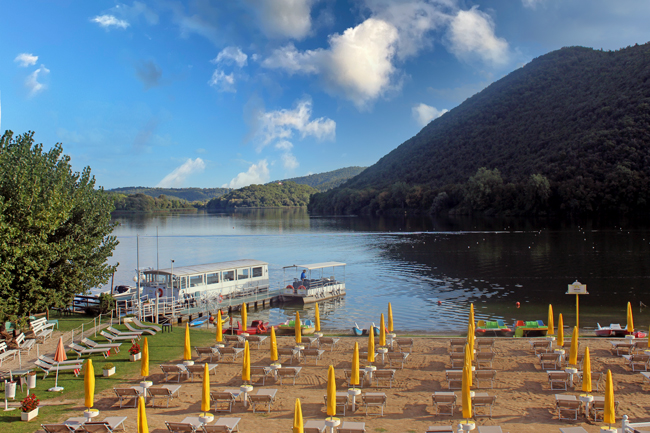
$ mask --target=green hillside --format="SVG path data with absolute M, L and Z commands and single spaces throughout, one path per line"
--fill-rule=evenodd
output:
M 234 190 L 223 196 L 210 200 L 206 207 L 208 211 L 214 211 L 238 208 L 281 207 L 288 207 L 307 206 L 311 195 L 318 191 L 307 185 L 300 185 L 294 182 L 286 181 L 286 182 L 266 184 L 267 185 L 252 185 Z
M 195 201 L 206 201 L 223 195 L 232 190 L 229 188 L 161 188 L 139 187 L 123 187 L 109 190 L 107 191 L 127 195 L 144 194 L 156 198 L 163 194 L 168 197 L 174 197 L 180 199 L 186 200 L 190 202 Z
M 645 44 L 616 51 L 606 52 L 580 47 L 563 48 L 540 57 L 496 82 L 433 122 L 359 175 L 338 188 L 313 196 L 310 210 L 323 213 L 389 212 L 393 210 L 475 212 L 509 214 L 567 213 L 593 215 L 648 212 L 650 200 L 649 179 L 650 171 L 650 44 Z
M 292 178 L 279 181 L 275 181 L 272 183 L 292 181 L 296 183 L 310 186 L 322 192 L 336 187 L 351 178 L 357 175 L 366 169 L 366 167 L 353 166 L 322 173 L 314 174 L 301 177 Z

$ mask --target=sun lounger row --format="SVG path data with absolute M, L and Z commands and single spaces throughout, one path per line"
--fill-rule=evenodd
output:
M 458 403 L 457 395 L 453 392 L 435 392 L 432 396 L 433 405 L 437 415 L 454 415 L 454 411 Z M 474 397 L 472 397 L 472 406 L 476 417 L 481 416 L 488 416 L 492 419 L 492 409 L 496 401 L 496 396 L 490 396 L 486 393 L 475 393 Z M 478 412 L 484 408 L 488 413 L 484 415 Z
M 473 379 L 475 387 L 480 388 L 486 387 L 480 384 L 489 382 L 489 388 L 493 388 L 497 372 L 496 370 L 475 370 L 474 372 Z M 462 385 L 462 370 L 446 370 L 446 378 L 448 389 L 461 389 Z
M 183 376 L 187 379 L 193 380 L 195 374 L 201 376 L 204 372 L 204 365 L 202 364 L 189 365 L 179 364 L 164 364 L 159 366 L 165 376 L 165 381 L 168 382 L 171 375 L 176 375 L 177 382 L 179 382 Z M 212 372 L 216 375 L 216 369 L 219 364 L 208 364 L 208 369 L 209 373 Z
M 387 403 L 387 397 L 385 393 L 377 393 L 367 392 L 361 396 L 361 404 L 366 407 L 366 415 L 370 407 L 376 407 L 380 409 L 382 417 Z M 344 391 L 342 392 L 336 392 L 336 400 L 337 414 L 341 413 L 345 416 L 347 407 L 351 407 L 352 401 L 350 395 Z M 327 395 L 324 395 L 324 402 L 327 406 Z
M 182 385 L 159 385 L 161 386 L 150 387 L 145 389 L 144 396 L 151 399 L 152 407 L 155 407 L 156 398 L 166 400 L 166 406 L 169 407 L 169 403 L 180 389 Z M 122 408 L 125 400 L 132 399 L 134 400 L 134 407 L 137 407 L 137 398 L 143 394 L 143 387 L 132 386 L 127 388 L 114 388 L 114 391 L 119 401 L 120 408 Z
M 241 418 L 219 418 L 212 424 L 202 424 L 198 417 L 188 417 L 179 422 L 165 422 L 166 425 L 170 433 L 230 433 L 239 431 L 238 424 Z
M 580 411 L 584 411 L 582 402 L 574 395 L 555 394 L 555 405 L 559 420 L 576 420 Z M 602 419 L 604 413 L 605 403 L 604 397 L 600 396 L 594 396 L 594 400 L 590 402 L 588 416 L 591 416 L 596 423 L 599 417 Z M 615 401 L 615 410 L 618 410 L 619 401 Z
M 127 417 L 106 417 L 103 421 L 95 422 L 89 422 L 83 417 L 78 417 L 74 418 L 71 418 L 60 424 L 41 424 L 42 429 L 47 433 L 111 433 L 121 427 L 121 429 L 125 431 L 124 423 L 127 419 Z
M 66 371 L 72 371 L 77 377 L 83 366 L 83 360 L 78 360 L 70 362 L 65 361 L 58 363 L 52 359 L 42 356 L 34 362 L 35 366 L 41 369 L 44 373 L 43 380 L 51 373 Z M 43 360 L 46 358 L 50 360 L 47 361 Z

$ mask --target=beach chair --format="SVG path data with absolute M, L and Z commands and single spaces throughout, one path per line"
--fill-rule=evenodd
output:
M 39 360 L 52 366 L 61 365 L 78 365 L 83 363 L 83 360 L 77 360 L 79 359 L 60 361 L 61 362 L 54 361 L 54 359 L 46 355 L 40 355 L 38 359 Z
M 598 421 L 599 414 L 602 421 L 604 413 L 605 405 L 604 397 L 595 396 L 593 401 L 591 402 L 589 410 L 590 414 L 593 418 L 594 422 Z M 615 401 L 614 408 L 616 413 L 618 411 L 619 401 Z
M 389 383 L 389 388 L 392 388 L 392 381 L 394 378 L 396 370 L 387 369 L 383 369 L 381 370 L 377 370 L 373 372 L 373 378 L 376 382 L 376 386 L 379 387 L 379 382 L 382 381 L 388 381 Z
M 635 353 L 639 354 L 643 354 L 645 351 L 649 349 L 648 342 L 647 338 L 646 340 L 635 340 L 633 344 L 634 345 L 633 349 Z
M 495 353 L 491 352 L 479 352 L 475 354 L 475 358 L 476 368 L 480 369 L 484 367 L 492 368 L 492 364 L 495 357 Z
M 141 334 L 146 333 L 150 335 L 156 335 L 156 331 L 148 328 L 137 329 L 132 326 L 128 321 L 124 321 L 123 323 L 126 328 L 130 331 L 137 334 Z
M 462 370 L 446 370 L 446 378 L 448 386 L 448 389 L 462 389 Z
M 238 335 L 233 335 L 227 334 L 222 336 L 226 344 L 231 344 L 236 347 L 243 341 L 244 341 L 243 337 L 241 337 Z
M 569 373 L 562 371 L 547 371 L 548 379 L 550 386 L 551 390 L 558 390 L 560 389 L 567 390 L 567 386 L 569 385 L 569 381 L 570 377 Z
M 262 385 L 264 386 L 265 380 L 268 376 L 272 375 L 273 371 L 271 368 L 262 366 L 251 366 L 250 369 L 251 382 L 253 381 L 253 377 L 261 377 L 262 381 Z
M 220 348 L 216 349 L 220 352 L 220 355 L 224 357 L 231 354 L 233 362 L 235 361 L 238 356 L 243 355 L 244 348 L 226 347 L 222 347 L 224 348 Z
M 202 428 L 203 433 L 230 433 L 239 431 L 238 424 L 241 418 L 220 418 L 212 425 L 203 425 Z
M 437 415 L 448 415 L 453 416 L 454 412 L 457 402 L 457 396 L 452 392 L 435 392 L 432 396 L 433 405 Z
M 455 433 L 452 427 L 453 426 L 430 426 L 427 428 L 425 433 Z
M 79 359 L 84 355 L 91 355 L 101 353 L 106 359 L 110 354 L 110 348 L 108 347 L 90 348 L 81 346 L 74 343 L 70 343 L 67 347 L 72 350 L 76 353 Z
M 365 433 L 366 431 L 365 427 L 365 423 L 361 422 L 342 422 L 338 429 L 338 433 Z
M 556 403 L 556 407 L 558 415 L 558 420 L 577 420 L 578 413 L 580 409 L 582 403 L 578 400 L 574 401 L 566 400 L 558 400 Z
M 139 338 L 138 337 L 134 335 L 126 336 L 121 336 L 110 334 L 104 331 L 100 331 L 100 334 L 110 342 L 113 343 L 117 341 L 130 341 L 135 344 L 135 340 Z
M 450 357 L 451 367 L 453 369 L 462 368 L 464 364 L 465 358 L 465 356 L 463 352 L 453 352 L 455 353 L 450 353 Z
M 561 367 L 561 362 L 560 353 L 540 353 L 539 356 L 542 371 L 543 370 L 556 370 Z
M 334 348 L 339 341 L 340 340 L 339 338 L 325 337 L 321 337 L 319 340 L 319 344 L 322 345 L 329 345 L 330 347 L 330 351 L 332 352 Z
M 325 421 L 308 420 L 304 425 L 303 433 L 324 433 L 325 431 L 326 426 L 325 425 Z
M 15 358 L 18 354 L 18 350 L 14 349 L 8 349 L 7 343 L 3 342 L 1 343 L 0 344 L 0 365 L 2 365 L 2 362 L 10 357 L 13 361 Z
M 395 341 L 400 352 L 411 353 L 413 349 L 413 346 L 414 342 L 412 338 L 397 338 Z
M 47 433 L 73 433 L 75 432 L 75 428 L 69 425 L 65 424 L 41 424 L 41 428 Z
M 49 373 L 56 373 L 57 369 L 59 372 L 64 371 L 73 371 L 76 377 L 78 375 L 83 366 L 82 361 L 77 364 L 68 364 L 52 365 L 44 362 L 40 360 L 37 360 L 33 363 L 44 372 L 43 380 L 45 379 Z
M 496 377 L 497 371 L 495 370 L 476 370 L 474 376 L 475 384 L 477 388 L 482 388 L 481 383 L 489 382 L 490 385 L 489 388 L 493 388 Z
M 136 336 L 139 340 L 144 331 L 120 331 L 116 329 L 111 326 L 107 326 L 109 327 L 105 328 L 108 332 L 114 335 L 119 336 Z
M 633 372 L 640 371 L 648 371 L 648 367 L 650 363 L 650 355 L 642 354 L 633 354 L 631 355 L 623 355 L 624 358 L 626 358 L 628 365 L 632 368 Z
M 551 345 L 552 343 L 551 341 L 541 340 L 535 340 L 530 342 L 532 350 L 534 351 L 535 355 L 539 355 L 541 353 L 545 353 L 549 350 L 551 349 Z
M 464 354 L 464 350 L 465 346 L 455 345 L 451 345 L 448 349 L 449 354 Z
M 216 392 L 210 392 L 211 401 L 214 402 L 214 412 L 232 412 L 232 407 L 236 401 L 236 396 L 229 392 Z
M 410 352 L 390 352 L 387 354 L 389 362 L 389 367 L 393 368 L 392 367 L 392 362 L 399 363 L 400 363 L 400 369 L 403 369 L 405 363 L 407 359 L 410 354 Z
M 131 320 L 134 324 L 140 328 L 147 328 L 152 329 L 158 332 L 162 331 L 162 328 L 156 325 L 150 323 L 146 323 L 146 324 L 142 322 L 138 319 L 134 317 L 135 318 L 131 318 Z
M 126 431 L 124 423 L 127 419 L 127 417 L 106 417 L 103 421 L 91 422 L 86 422 L 76 429 L 76 433 L 112 433 L 118 429 L 121 425 L 122 430 Z
M 500 426 L 478 426 L 478 433 L 503 433 L 503 431 Z
M 467 344 L 467 340 L 464 338 L 452 338 L 449 340 L 450 346 L 451 347 L 460 347 L 464 349 L 465 345 Z
M 139 391 L 136 387 L 130 387 L 128 388 L 113 388 L 114 392 L 116 395 L 119 401 L 120 408 L 122 408 L 124 400 L 133 399 L 133 408 L 137 407 L 137 402 L 138 398 L 141 394 L 141 387 Z
M 302 367 L 282 367 L 276 370 L 277 378 L 281 386 L 283 379 L 289 378 L 293 378 L 293 385 L 295 385 L 295 381 L 299 376 Z
M 252 408 L 254 414 L 256 411 L 256 407 L 259 405 L 267 405 L 267 413 L 271 413 L 270 412 L 271 407 L 275 400 L 275 396 L 278 390 L 276 389 L 259 389 L 255 395 L 247 394 L 248 401 Z
M 344 370 L 344 376 L 347 383 L 347 386 L 351 388 L 353 387 L 357 387 L 362 388 L 363 385 L 365 381 L 366 371 L 364 370 L 359 370 L 359 382 L 361 382 L 357 385 L 353 385 L 350 383 L 352 372 L 352 370 Z
M 249 344 L 249 345 L 253 343 L 257 343 L 257 349 L 259 349 L 261 344 L 269 337 L 265 336 L 255 335 L 251 335 L 245 338 L 247 342 L 248 340 Z
M 214 357 L 216 356 L 218 361 L 219 359 L 220 361 L 221 356 L 220 352 L 215 348 L 211 347 L 195 347 L 195 350 L 199 359 L 203 357 L 207 357 L 209 358 L 209 362 L 212 363 Z
M 302 344 L 306 345 L 309 349 L 313 345 L 315 345 L 317 349 L 320 346 L 318 337 L 307 337 L 303 336 L 302 339 Z
M 304 349 L 302 352 L 303 360 L 306 364 L 308 358 L 313 358 L 315 361 L 316 366 L 319 359 L 320 360 L 325 351 L 321 349 Z
M 381 416 L 383 416 L 384 409 L 387 403 L 387 397 L 385 393 L 367 393 L 363 395 L 362 401 L 366 408 L 366 414 L 367 416 L 369 407 L 376 407 L 380 408 L 381 412 Z
M 80 342 L 89 348 L 95 349 L 106 348 L 107 348 L 116 352 L 114 353 L 119 353 L 119 349 L 122 344 L 123 343 L 103 343 L 101 344 L 89 339 L 90 338 L 83 338 Z
M 487 351 L 494 352 L 495 348 L 495 340 L 492 338 L 480 338 L 476 340 L 476 346 L 477 352 L 484 351 L 482 350 L 487 349 Z
M 147 396 L 152 399 L 152 407 L 155 407 L 155 399 L 166 399 L 167 402 L 166 407 L 169 407 L 169 402 L 173 399 L 174 395 L 178 392 L 182 385 L 163 385 L 159 386 L 146 388 Z
M 284 348 L 279 348 L 277 349 L 279 358 L 280 357 L 285 356 L 289 356 L 291 359 L 289 363 L 293 365 L 293 361 L 295 357 L 296 358 L 300 361 L 300 351 L 297 350 L 292 347 L 282 347 Z
M 344 417 L 345 415 L 346 407 L 348 406 L 349 402 L 349 395 L 345 392 L 338 392 L 337 391 L 335 401 L 336 399 L 336 408 L 337 416 L 339 413 L 339 408 L 342 408 L 343 414 Z M 327 395 L 323 395 L 325 404 L 326 408 L 327 406 Z
M 492 418 L 492 409 L 496 401 L 497 397 L 495 396 L 476 396 L 472 398 L 473 411 L 475 418 L 482 416 Z M 485 409 L 488 413 L 484 415 L 478 413 L 478 409 Z
M 166 365 L 159 365 L 162 371 L 165 376 L 165 382 L 169 382 L 169 376 L 173 374 L 177 374 L 177 382 L 180 382 L 181 376 L 184 375 L 188 378 L 188 371 L 183 367 L 178 365 L 172 364 Z
M 187 372 L 191 381 L 193 381 L 193 376 L 196 374 L 202 377 L 204 370 L 204 363 L 197 363 L 197 364 L 185 366 Z M 216 369 L 218 366 L 218 364 L 208 364 L 208 375 L 211 371 L 216 376 Z
M 167 428 L 170 433 L 195 433 L 197 432 L 196 428 L 193 424 L 189 423 L 170 422 L 164 421 Z

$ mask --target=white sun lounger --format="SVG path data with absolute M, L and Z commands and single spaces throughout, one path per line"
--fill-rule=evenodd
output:
M 41 369 L 44 373 L 43 379 L 45 379 L 49 373 L 55 373 L 57 370 L 60 371 L 72 370 L 77 377 L 79 373 L 83 366 L 82 361 L 77 364 L 71 364 L 51 365 L 44 362 L 40 360 L 38 360 L 33 363 Z
M 121 336 L 110 334 L 104 331 L 101 331 L 100 334 L 110 342 L 128 340 L 134 343 L 137 338 L 138 340 L 138 336 L 134 335 L 125 336 Z
M 158 332 L 162 331 L 162 328 L 156 325 L 148 323 L 147 324 L 143 323 L 138 319 L 136 318 L 132 318 L 131 320 L 134 324 L 140 328 L 148 329 L 152 329 Z
M 68 349 L 69 348 L 74 351 L 78 356 L 78 360 L 83 355 L 90 355 L 100 353 L 106 358 L 110 355 L 110 348 L 86 348 L 73 343 L 68 345 Z
M 80 342 L 90 348 L 107 348 L 114 349 L 116 353 L 119 353 L 119 349 L 122 343 L 101 343 L 101 344 L 89 339 L 90 338 L 83 338 Z
M 124 322 L 124 326 L 125 326 L 131 331 L 135 333 L 139 333 L 141 335 L 142 333 L 146 333 L 150 335 L 155 335 L 156 331 L 147 328 L 137 329 L 131 326 L 132 325 L 128 322 Z
M 93 422 L 86 422 L 79 427 L 76 431 L 78 433 L 111 433 L 121 426 L 122 430 L 126 431 L 124 424 L 128 417 L 106 417 L 103 421 Z

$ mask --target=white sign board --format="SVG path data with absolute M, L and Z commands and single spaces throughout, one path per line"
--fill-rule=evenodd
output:
M 588 294 L 587 290 L 586 289 L 586 285 L 582 284 L 577 281 L 575 281 L 575 282 L 569 285 L 568 286 L 568 290 L 566 294 L 578 295 L 583 294 Z

